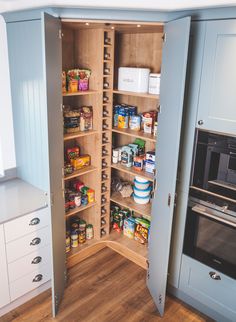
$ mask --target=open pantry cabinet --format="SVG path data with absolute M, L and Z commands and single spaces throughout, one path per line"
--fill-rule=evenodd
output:
M 55 27 L 62 40 L 62 63 L 54 67 L 58 70 L 53 77 L 60 78 L 61 72 L 78 68 L 91 70 L 89 81 L 89 89 L 85 91 L 75 91 L 65 90 L 62 94 L 54 91 L 48 92 L 48 96 L 61 96 L 62 112 L 66 117 L 75 116 L 79 108 L 92 106 L 93 120 L 89 130 L 81 131 L 77 123 L 75 128 L 64 134 L 64 157 L 68 162 L 68 151 L 78 146 L 80 157 L 90 156 L 90 164 L 72 172 L 69 166 L 62 178 L 64 194 L 67 194 L 65 202 L 67 210 L 64 215 L 67 229 L 70 229 L 76 218 L 93 225 L 94 237 L 68 250 L 66 264 L 70 267 L 103 248 L 108 246 L 147 270 L 147 284 L 161 314 L 163 315 L 164 308 L 173 213 L 175 201 L 175 191 L 185 82 L 190 24 L 190 17 L 167 23 L 155 23 L 88 21 L 62 19 L 60 28 L 58 19 L 45 14 L 44 19 L 46 40 L 46 34 L 55 33 Z M 152 73 L 161 73 L 161 96 L 117 90 L 118 67 L 149 67 Z M 113 205 L 129 209 L 135 217 L 143 217 L 151 221 L 149 243 L 144 245 L 135 240 L 129 238 L 111 228 L 110 210 Z M 156 151 L 156 172 L 137 171 L 133 168 L 112 162 L 112 149 L 133 143 L 136 138 L 145 141 L 145 151 Z M 114 126 L 113 106 L 123 103 L 137 107 L 137 114 L 155 110 L 158 115 L 157 136 L 139 131 Z M 114 178 L 132 182 L 136 175 L 148 181 L 153 188 L 151 202 L 145 205 L 136 204 L 132 196 L 124 199 L 118 191 L 114 191 Z M 59 260 L 53 256 L 54 264 L 53 271 L 61 271 L 53 281 L 53 295 L 57 300 L 53 303 L 55 312 L 57 312 L 64 288 L 64 268 L 58 266 Z M 83 199 L 83 204 L 75 207 L 71 201 L 74 197 L 74 188 L 83 184 L 90 189 L 90 203 Z M 61 46 L 47 40 L 45 53 L 52 56 Z M 61 243 L 52 245 L 58 255 L 60 251 L 64 259 L 65 248 Z M 48 66 L 47 75 L 52 81 L 51 67 Z M 66 235 L 60 236 L 61 240 L 66 240 Z M 52 224 L 59 225 L 55 218 Z M 46 27 L 49 20 L 51 27 Z M 52 58 L 49 63 L 54 64 Z M 78 149 L 71 152 L 78 153 Z

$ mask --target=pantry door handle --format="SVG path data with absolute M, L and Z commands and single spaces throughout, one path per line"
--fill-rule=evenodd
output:
M 40 256 L 35 257 L 32 261 L 31 264 L 37 264 L 41 262 L 42 261 L 42 257 Z
M 211 271 L 212 272 L 209 272 L 210 277 L 215 280 L 221 280 L 221 279 L 220 275 L 215 272 Z
M 43 275 L 41 274 L 37 274 L 39 275 L 36 275 L 32 281 L 33 282 L 39 282 L 43 279 Z
M 31 241 L 30 245 L 33 246 L 40 244 L 41 240 L 40 238 L 35 238 Z
M 32 226 L 36 225 L 40 223 L 40 219 L 36 217 L 37 218 L 33 218 L 30 222 L 29 225 Z

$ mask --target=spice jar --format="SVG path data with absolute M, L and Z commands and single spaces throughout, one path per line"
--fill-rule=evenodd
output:
M 71 247 L 74 248 L 78 247 L 78 234 L 77 230 L 72 230 L 71 233 Z
M 93 239 L 94 235 L 93 225 L 92 224 L 88 224 L 86 227 L 86 239 L 89 240 Z
M 81 205 L 83 205 L 84 206 L 88 204 L 88 196 L 86 194 L 82 194 L 81 199 Z
M 79 231 L 78 240 L 79 240 L 79 244 L 82 244 L 86 242 L 86 234 L 85 230 L 83 231 Z
M 66 253 L 70 252 L 71 248 L 71 240 L 70 235 L 67 231 L 66 236 Z

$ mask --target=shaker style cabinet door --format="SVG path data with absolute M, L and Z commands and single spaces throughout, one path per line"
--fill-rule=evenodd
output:
M 198 128 L 221 132 L 228 134 L 236 135 L 236 57 L 236 20 L 227 20 L 223 21 L 211 21 L 207 22 L 206 31 L 205 47 L 203 61 L 201 81 L 199 101 L 198 109 L 197 126 Z
M 62 59 L 61 36 L 61 24 L 59 19 L 43 13 L 42 19 L 44 52 L 44 69 L 46 88 L 46 96 L 48 127 L 48 146 L 50 175 L 51 209 L 51 219 L 52 241 L 52 264 L 53 268 L 52 275 L 52 294 L 53 316 L 55 316 L 58 310 L 59 304 L 63 296 L 66 278 L 65 236 L 64 200 L 63 194 L 64 192 L 64 184 L 63 171 L 64 163 L 63 156 L 64 152 L 63 141 L 63 118 L 61 108 L 62 104 L 61 83 Z
M 165 34 L 163 46 L 161 76 L 160 100 L 161 110 L 158 116 L 158 131 L 156 152 L 157 158 L 156 164 L 157 174 L 157 190 L 153 199 L 152 212 L 152 221 L 150 233 L 149 252 L 149 266 L 147 280 L 148 287 L 161 315 L 163 315 L 164 311 L 169 256 L 173 214 L 175 201 L 175 195 L 179 147 L 182 117 L 185 83 L 190 27 L 191 20 L 189 16 L 185 18 L 173 21 L 166 24 L 164 30 Z

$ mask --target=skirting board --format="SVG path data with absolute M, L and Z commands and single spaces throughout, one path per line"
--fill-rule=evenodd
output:
M 224 316 L 213 310 L 212 309 L 193 298 L 188 295 L 180 290 L 170 285 L 168 285 L 168 292 L 177 298 L 181 300 L 189 305 L 195 309 L 196 309 L 209 317 L 219 322 L 233 322 Z

